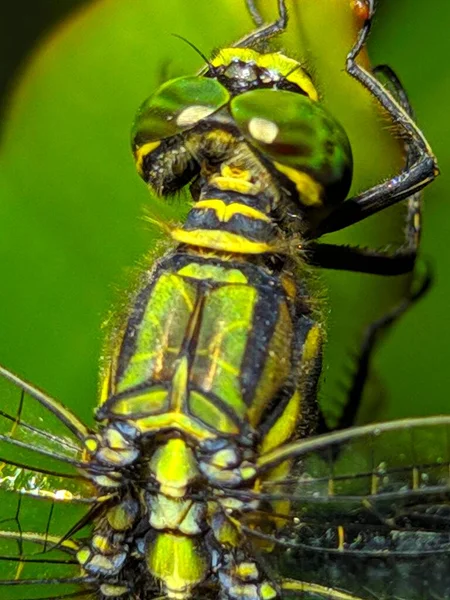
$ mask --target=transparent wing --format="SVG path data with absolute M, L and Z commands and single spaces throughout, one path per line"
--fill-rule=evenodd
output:
M 450 416 L 400 421 L 356 428 L 290 444 L 260 458 L 261 490 L 256 495 L 267 509 L 263 514 L 251 511 L 239 517 L 243 530 L 256 546 L 270 543 L 274 550 L 263 555 L 275 573 L 300 580 L 312 582 L 369 600 L 442 600 L 450 598 Z M 340 598 L 337 592 L 324 595 L 304 591 L 300 595 L 305 598 Z M 290 460 L 289 476 L 278 479 L 280 466 Z
M 65 536 L 85 521 L 86 517 L 102 500 L 84 473 L 96 468 L 85 461 L 84 442 L 89 431 L 76 417 L 56 401 L 0 366 L 0 597 L 6 599 L 37 599 L 94 597 L 93 587 L 82 572 L 75 556 L 77 542 Z
M 93 469 L 85 460 L 83 441 L 89 433 L 88 429 L 69 411 L 42 392 L 31 386 L 8 371 L 0 367 L 0 489 L 57 500 L 69 499 L 82 502 L 93 502 L 97 500 L 95 491 L 83 473 L 83 469 Z
M 83 598 L 96 597 L 94 585 L 90 581 L 81 571 L 75 556 L 77 544 L 69 540 L 62 541 L 58 546 L 59 538 L 46 534 L 38 534 L 6 530 L 0 530 L 0 597 L 5 600 L 44 599 L 69 598 Z

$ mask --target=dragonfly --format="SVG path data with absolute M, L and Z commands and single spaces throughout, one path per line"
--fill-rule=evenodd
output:
M 287 28 L 288 16 L 284 0 L 278 0 L 279 19 L 264 25 L 253 2 L 246 3 L 258 27 L 252 33 L 207 60 L 201 73 L 167 81 L 140 107 L 131 136 L 138 173 L 161 196 L 170 196 L 190 184 L 192 207 L 182 225 L 166 227 L 175 245 L 144 276 L 123 323 L 113 337 L 93 428 L 58 402 L 3 367 L 0 421 L 0 491 L 6 502 L 0 537 L 1 586 L 7 597 L 48 598 L 74 597 L 187 599 L 193 597 L 262 600 L 290 597 L 342 600 L 446 598 L 449 582 L 450 417 L 442 416 L 352 427 L 376 340 L 428 289 L 428 277 L 367 332 L 346 408 L 335 430 L 328 431 L 317 402 L 324 328 L 308 292 L 308 269 L 314 266 L 384 275 L 410 273 L 415 267 L 421 227 L 421 190 L 439 173 L 435 157 L 413 118 L 406 95 L 393 71 L 384 67 L 369 73 L 355 61 L 367 38 L 374 13 L 374 2 L 356 4 L 363 24 L 345 65 L 348 73 L 366 87 L 403 133 L 407 155 L 402 173 L 349 199 L 353 154 L 344 128 L 323 107 L 312 79 L 297 61 L 283 54 L 263 51 L 267 43 Z M 324 234 L 348 227 L 404 199 L 408 202 L 404 245 L 393 253 L 327 244 L 316 241 Z M 49 510 L 36 515 L 35 503 L 46 503 Z

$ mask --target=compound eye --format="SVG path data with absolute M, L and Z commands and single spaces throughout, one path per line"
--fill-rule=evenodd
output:
M 229 101 L 229 92 L 216 80 L 195 76 L 174 79 L 161 86 L 158 90 L 143 103 L 136 116 L 132 131 L 132 141 L 134 151 L 148 143 L 154 143 L 173 136 L 193 127 L 200 121 L 206 118 L 216 111 Z
M 229 92 L 216 80 L 195 76 L 171 80 L 159 88 L 141 107 L 136 117 L 132 131 L 132 146 L 137 169 L 142 177 L 158 195 L 165 196 L 176 192 L 184 187 L 198 173 L 198 165 L 187 149 L 182 133 L 190 129 L 229 102 Z
M 313 102 L 306 96 L 287 91 L 264 89 L 250 91 L 234 98 L 231 103 L 231 113 L 236 123 L 248 141 L 268 158 L 276 169 L 290 180 L 296 187 L 300 202 L 306 207 L 317 208 L 330 207 L 346 198 L 350 187 L 352 174 L 352 154 L 349 140 L 343 128 L 320 104 Z

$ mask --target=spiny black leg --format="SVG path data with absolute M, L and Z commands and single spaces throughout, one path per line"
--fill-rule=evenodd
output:
M 261 25 L 263 21 L 256 7 L 254 0 L 246 0 L 247 7 L 256 25 L 259 26 L 255 31 L 247 35 L 232 46 L 237 47 L 252 47 L 266 41 L 275 36 L 283 32 L 287 28 L 288 16 L 285 0 L 278 0 L 278 9 L 279 15 L 277 20 L 267 25 Z
M 308 263 L 323 268 L 375 274 L 389 276 L 409 273 L 413 270 L 420 240 L 421 226 L 421 207 L 422 191 L 411 195 L 408 199 L 404 233 L 405 241 L 401 247 L 393 251 L 383 251 L 347 246 L 310 242 L 305 248 L 308 254 Z M 412 110 L 406 93 L 400 81 L 394 71 L 386 65 L 381 65 L 374 68 L 374 74 L 382 77 L 386 80 L 391 92 L 404 111 L 412 117 Z M 406 169 L 414 163 L 416 148 L 406 142 Z
M 246 0 L 246 2 L 247 8 L 251 16 L 254 23 L 257 27 L 261 27 L 263 25 L 264 21 L 264 20 L 255 4 L 254 0 Z
M 405 244 L 401 250 L 405 253 L 410 252 L 416 253 L 420 242 L 422 219 L 422 194 L 419 192 L 409 197 L 408 201 L 405 232 Z M 414 119 L 414 114 L 405 90 L 395 72 L 387 65 L 379 65 L 373 69 L 376 76 L 382 75 L 386 79 L 394 96 L 401 106 L 410 117 Z M 406 169 L 410 168 L 416 159 L 415 148 L 412 144 L 405 141 L 406 153 Z
M 332 212 L 314 231 L 310 232 L 308 237 L 316 238 L 324 234 L 342 229 L 360 221 L 418 192 L 435 178 L 439 172 L 436 160 L 428 143 L 422 133 L 404 107 L 401 98 L 395 98 L 383 84 L 372 74 L 356 63 L 356 59 L 368 35 L 374 11 L 374 1 L 370 0 L 370 6 L 369 15 L 360 32 L 357 41 L 347 57 L 346 69 L 349 74 L 360 82 L 378 101 L 398 127 L 407 145 L 412 162 L 402 172 L 388 180 L 346 201 Z
M 421 226 L 421 201 L 422 193 L 418 192 L 408 198 L 407 212 L 405 226 L 405 244 L 393 253 L 313 242 L 308 245 L 308 262 L 319 267 L 384 275 L 395 275 L 413 272 L 420 240 Z M 367 378 L 370 361 L 381 333 L 387 329 L 413 304 L 424 295 L 429 286 L 431 277 L 427 275 L 419 289 L 411 292 L 398 306 L 368 327 L 358 357 L 356 369 L 345 409 L 336 428 L 341 429 L 352 426 L 358 412 Z M 412 110 L 405 91 L 396 75 L 389 67 L 383 65 L 375 68 L 374 73 L 387 79 L 390 90 L 405 112 L 412 116 Z M 407 153 L 406 164 L 407 168 L 414 162 L 413 149 L 410 144 L 406 144 Z M 320 423 L 320 432 L 330 431 L 322 415 Z
M 432 281 L 432 277 L 428 268 L 425 276 L 419 287 L 415 289 L 411 288 L 408 294 L 396 307 L 374 322 L 367 328 L 363 340 L 358 356 L 355 372 L 344 409 L 337 425 L 334 430 L 344 429 L 353 426 L 360 406 L 364 388 L 368 378 L 370 363 L 382 334 L 386 332 L 390 327 L 402 317 L 404 313 L 425 295 L 430 288 Z
M 311 242 L 306 248 L 308 264 L 321 268 L 364 273 L 386 276 L 394 276 L 409 273 L 413 270 L 416 259 L 416 250 L 405 246 L 391 253 L 349 246 Z
M 378 75 L 382 75 L 387 81 L 389 90 L 403 109 L 410 117 L 414 118 L 413 110 L 408 97 L 404 88 L 398 77 L 392 68 L 388 65 L 382 64 L 384 65 L 378 65 L 373 68 L 373 74 L 379 79 Z

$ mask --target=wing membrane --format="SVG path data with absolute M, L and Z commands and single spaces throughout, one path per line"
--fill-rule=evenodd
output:
M 298 500 L 302 505 L 327 503 L 360 504 L 362 499 L 381 504 L 385 499 L 389 502 L 403 498 L 406 504 L 411 500 L 415 504 L 420 498 L 444 496 L 447 500 L 450 486 L 450 417 L 420 418 L 354 428 L 344 431 L 308 439 L 290 444 L 261 457 L 260 466 L 262 477 L 261 489 L 263 494 L 289 496 L 294 501 Z M 280 481 L 263 474 L 286 460 L 293 461 L 289 476 Z
M 263 515 L 253 512 L 242 515 L 242 529 L 255 544 L 269 542 L 276 549 L 266 556 L 274 571 L 289 577 L 335 589 L 369 600 L 444 600 L 450 597 L 450 416 L 424 419 L 414 419 L 356 428 L 295 443 L 261 458 L 261 492 L 257 494 L 266 506 L 269 501 L 272 507 Z M 290 459 L 292 467 L 287 477 L 277 480 L 271 469 Z M 295 595 L 307 599 L 328 598 L 323 594 L 304 591 Z M 339 598 L 338 594 L 330 591 L 330 598 Z M 276 509 L 285 506 L 277 515 Z
M 81 571 L 75 556 L 77 545 L 74 541 L 67 540 L 58 545 L 59 538 L 48 534 L 38 534 L 5 530 L 0 530 L 0 595 L 4 600 L 58 598 L 69 596 L 73 598 L 84 597 L 89 593 L 88 581 Z
M 92 502 L 97 500 L 95 491 L 80 469 L 92 467 L 85 460 L 83 436 L 88 434 L 87 428 L 78 421 L 76 417 L 54 400 L 9 372 L 0 367 L 0 489 L 56 500 L 71 500 L 83 502 Z

